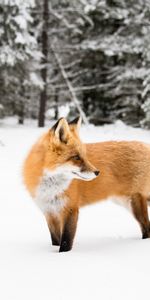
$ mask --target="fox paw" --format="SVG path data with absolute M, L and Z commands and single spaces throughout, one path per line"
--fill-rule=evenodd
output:
M 60 247 L 59 252 L 66 252 L 71 250 L 71 246 L 65 241 L 61 243 Z

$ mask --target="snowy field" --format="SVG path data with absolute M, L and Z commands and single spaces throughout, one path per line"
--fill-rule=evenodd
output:
M 29 148 L 37 138 L 45 129 L 37 129 L 33 123 L 31 128 L 28 123 L 23 127 L 15 126 L 13 120 L 10 119 L 0 124 L 0 139 L 3 143 L 0 147 L 0 181 L 1 183 L 0 194 L 1 207 L 0 212 L 0 299 L 3 300 L 48 300 L 107 300 L 134 300 L 149 299 L 150 295 L 150 240 L 142 240 L 140 230 L 138 225 L 131 215 L 124 209 L 110 202 L 106 202 L 83 208 L 80 212 L 78 227 L 73 249 L 71 252 L 63 253 L 58 253 L 58 247 L 51 246 L 49 233 L 44 218 L 41 213 L 31 200 L 28 194 L 22 184 L 21 177 L 21 170 L 22 162 Z M 109 140 L 137 140 L 150 142 L 150 132 L 145 130 L 128 127 L 119 121 L 115 124 L 98 127 L 91 126 L 82 128 L 81 133 L 82 139 L 87 142 Z

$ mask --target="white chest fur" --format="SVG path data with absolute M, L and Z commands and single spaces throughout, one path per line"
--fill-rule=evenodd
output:
M 72 179 L 67 177 L 65 174 L 61 173 L 62 174 L 57 174 L 53 172 L 45 171 L 43 176 L 37 189 L 35 199 L 36 203 L 39 207 L 44 213 L 49 212 L 55 214 L 59 213 L 61 209 L 66 205 L 67 199 L 66 197 L 62 195 L 63 193 L 68 187 L 71 182 Z

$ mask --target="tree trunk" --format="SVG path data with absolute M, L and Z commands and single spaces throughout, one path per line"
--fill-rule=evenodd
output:
M 57 120 L 59 116 L 58 107 L 58 96 L 57 91 L 56 89 L 55 103 L 55 118 L 54 116 L 55 120 Z
M 48 49 L 48 9 L 48 0 L 43 0 L 43 27 L 41 40 L 42 42 L 42 49 L 43 57 L 42 61 L 43 67 L 41 70 L 41 76 L 43 80 L 44 84 L 44 87 L 40 95 L 40 101 L 39 114 L 38 125 L 39 127 L 43 127 L 45 123 L 45 114 L 47 98 L 47 67 Z
M 18 115 L 18 123 L 19 125 L 23 125 L 24 123 L 24 111 L 23 110 L 19 112 Z
M 19 103 L 17 108 L 18 120 L 18 124 L 22 125 L 24 124 L 25 110 L 25 90 L 23 84 L 23 78 L 21 78 L 20 87 L 19 99 L 20 97 L 19 101 L 18 99 Z

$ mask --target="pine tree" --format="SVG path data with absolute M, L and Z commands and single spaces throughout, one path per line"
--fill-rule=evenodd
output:
M 41 57 L 36 38 L 36 34 L 33 27 L 33 19 L 31 15 L 31 12 L 34 6 L 34 1 L 30 0 L 20 1 L 22 0 L 17 1 L 13 0 L 7 2 L 7 1 L 2 0 L 0 6 L 0 72 L 0 79 L 2 88 L 1 91 L 1 96 L 2 102 L 6 109 L 6 113 L 18 114 L 19 119 L 19 123 L 23 123 L 24 115 L 26 111 L 27 107 L 28 101 L 26 101 L 26 92 L 31 86 L 37 85 L 31 78 L 34 70 L 37 72 L 36 68 L 37 64 Z
M 140 121 L 143 117 L 143 113 L 142 104 L 145 100 L 146 95 L 149 91 L 149 53 L 150 5 L 149 1 L 127 1 L 110 0 L 108 1 L 84 1 L 84 11 L 91 20 L 93 26 L 89 29 L 87 28 L 84 34 L 86 37 L 81 44 L 81 48 L 86 50 L 89 55 L 87 62 L 89 67 L 91 61 L 91 72 L 87 72 L 87 78 L 85 75 L 85 81 L 89 80 L 93 84 L 93 88 L 87 93 L 92 111 L 97 107 L 96 116 L 96 123 L 101 111 L 105 121 L 107 117 L 111 121 L 120 118 L 135 125 L 140 125 Z M 85 60 L 87 56 L 85 52 Z

